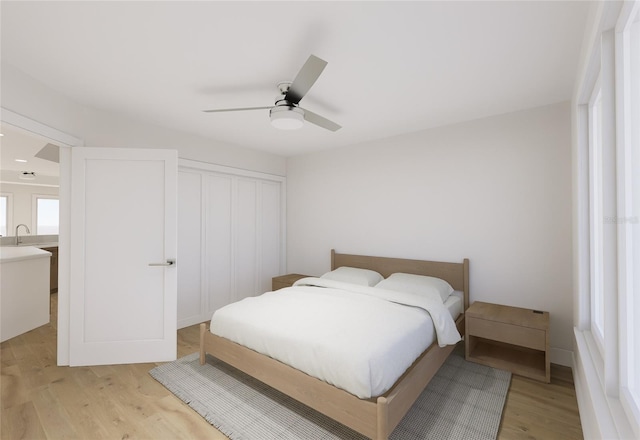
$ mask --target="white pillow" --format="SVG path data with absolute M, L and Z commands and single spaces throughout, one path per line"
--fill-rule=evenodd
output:
M 375 287 L 390 290 L 415 294 L 425 296 L 430 296 L 435 299 L 438 298 L 444 303 L 444 302 L 454 290 L 451 285 L 444 280 L 438 278 L 427 276 L 403 273 L 394 273 L 387 278 L 376 285 Z
M 372 270 L 357 268 L 343 266 L 324 274 L 320 278 L 366 286 L 374 286 L 384 279 L 382 275 Z

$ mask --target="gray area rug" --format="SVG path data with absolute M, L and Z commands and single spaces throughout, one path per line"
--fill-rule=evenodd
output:
M 305 440 L 366 439 L 363 436 L 212 357 L 207 356 L 207 364 L 200 367 L 198 353 L 158 366 L 150 371 L 151 375 L 218 429 L 232 440 L 257 440 L 280 439 Z M 389 438 L 395 440 L 452 439 L 468 440 L 477 439 L 495 439 L 498 431 L 502 412 L 512 373 L 465 361 L 460 345 L 447 360 Z

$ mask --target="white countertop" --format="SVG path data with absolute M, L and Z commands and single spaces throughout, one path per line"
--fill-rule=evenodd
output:
M 42 248 L 45 247 L 58 247 L 59 235 L 54 234 L 52 235 L 21 235 L 19 238 L 19 246 L 33 246 Z M 4 237 L 0 237 L 0 246 L 16 246 L 16 236 L 6 236 Z
M 51 252 L 45 251 L 33 246 L 0 246 L 0 263 L 10 262 L 30 259 L 43 258 L 47 258 L 51 256 Z
M 43 243 L 38 242 L 38 243 L 24 245 L 24 244 L 19 245 L 20 247 L 25 246 L 31 246 L 43 249 L 44 248 L 58 247 L 58 242 L 41 242 Z

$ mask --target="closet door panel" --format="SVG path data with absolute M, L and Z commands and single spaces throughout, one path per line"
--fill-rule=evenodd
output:
M 231 176 L 217 175 L 206 175 L 205 215 L 206 222 L 205 231 L 206 256 L 205 260 L 207 283 L 208 312 L 211 313 L 221 307 L 234 301 L 234 279 L 233 275 L 234 267 L 234 257 L 232 237 L 234 232 L 234 228 L 232 204 L 234 180 Z
M 260 187 L 261 191 L 259 216 L 260 232 L 259 236 L 261 241 L 260 252 L 260 267 L 259 276 L 260 292 L 272 291 L 272 278 L 282 274 L 282 269 L 280 263 L 280 257 L 282 249 L 281 212 L 281 185 L 278 183 L 266 182 L 262 182 Z
M 258 271 L 257 258 L 258 243 L 257 238 L 257 180 L 239 178 L 237 182 L 236 199 L 236 212 L 235 221 L 236 225 L 235 244 L 235 297 L 236 301 L 249 296 L 254 296 L 264 292 L 259 292 L 257 282 L 257 275 Z
M 178 232 L 177 277 L 177 301 L 178 329 L 201 322 L 203 307 L 202 251 L 202 176 L 198 173 L 179 171 L 178 176 Z

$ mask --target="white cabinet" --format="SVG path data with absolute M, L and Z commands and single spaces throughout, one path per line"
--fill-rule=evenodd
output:
M 0 250 L 0 341 L 4 341 L 48 323 L 50 319 L 50 292 L 49 282 L 51 253 L 31 246 L 17 247 L 2 246 Z
M 184 327 L 208 320 L 216 309 L 246 297 L 260 294 L 270 290 L 272 277 L 283 273 L 285 264 L 284 251 L 284 228 L 285 178 L 184 160 L 179 168 L 178 257 L 178 328 Z

